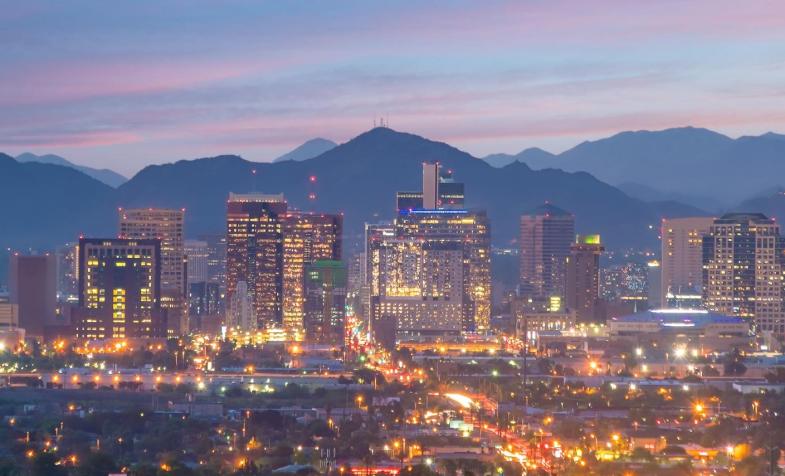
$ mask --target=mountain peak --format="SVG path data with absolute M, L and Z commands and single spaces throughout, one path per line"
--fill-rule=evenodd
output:
M 292 150 L 280 156 L 273 160 L 274 163 L 290 160 L 291 161 L 304 161 L 318 156 L 336 147 L 336 143 L 327 139 L 317 137 L 309 140 Z
M 115 188 L 127 181 L 127 178 L 109 169 L 97 169 L 90 167 L 75 164 L 60 156 L 52 154 L 37 155 L 29 152 L 25 152 L 16 157 L 16 161 L 22 163 L 34 162 L 67 167 L 77 170 L 105 184 Z

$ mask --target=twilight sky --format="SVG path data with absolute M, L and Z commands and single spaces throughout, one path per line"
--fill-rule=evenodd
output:
M 374 117 L 387 116 L 391 127 L 448 142 L 478 156 L 494 152 L 515 152 L 534 145 L 558 152 L 577 143 L 629 129 L 658 129 L 686 125 L 708 127 L 734 136 L 785 130 L 785 0 L 631 0 L 405 1 L 281 1 L 27 0 L 7 3 L 0 9 L 0 151 L 15 155 L 21 152 L 55 153 L 87 166 L 108 167 L 129 175 L 148 164 L 229 153 L 260 161 L 269 160 L 316 135 L 342 142 L 373 126 Z

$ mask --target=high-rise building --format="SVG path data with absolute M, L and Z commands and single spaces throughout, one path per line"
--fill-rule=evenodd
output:
M 184 246 L 184 250 L 187 261 L 187 282 L 190 290 L 190 285 L 196 283 L 204 283 L 208 281 L 208 272 L 209 250 L 207 242 L 200 240 L 186 240 Z
M 226 326 L 231 329 L 239 330 L 245 332 L 251 332 L 258 329 L 258 320 L 256 316 L 256 309 L 254 305 L 254 294 L 245 281 L 238 281 L 230 298 L 226 316 Z
M 78 299 L 78 243 L 70 243 L 57 248 L 56 252 L 57 298 L 59 302 L 68 302 L 75 303 Z
M 752 320 L 757 334 L 770 333 L 776 336 L 785 336 L 785 288 L 783 284 L 783 275 L 785 260 L 783 253 L 783 240 L 780 236 L 779 227 L 775 221 L 760 213 L 729 213 L 713 221 L 707 234 L 703 239 L 703 297 L 705 306 L 709 310 Z
M 547 298 L 556 297 L 564 299 L 567 259 L 570 255 L 575 233 L 575 220 L 572 214 L 551 204 L 547 203 L 520 218 L 520 290 L 522 295 Z
M 217 283 L 201 282 L 195 282 L 190 284 L 189 289 L 189 314 L 192 319 L 197 319 L 204 316 L 218 316 L 223 314 L 223 307 L 219 287 Z
M 282 326 L 283 308 L 283 276 L 284 222 L 287 211 L 287 204 L 282 194 L 230 194 L 227 204 L 227 244 L 226 267 L 227 299 L 232 302 L 238 301 L 234 297 L 239 282 L 245 282 L 252 300 L 256 322 L 255 328 L 278 327 Z
M 283 276 L 283 324 L 289 335 L 296 339 L 302 339 L 305 300 L 304 283 L 304 274 L 306 266 L 320 260 L 340 260 L 342 249 L 342 229 L 343 219 L 341 215 L 317 213 L 290 212 L 284 217 Z
M 597 309 L 599 297 L 600 257 L 604 249 L 599 235 L 579 235 L 571 247 L 571 254 L 567 262 L 566 285 L 566 300 L 567 308 L 574 311 L 579 322 L 595 322 L 599 320 Z
M 687 218 L 667 218 L 662 220 L 661 227 L 661 284 L 659 289 L 661 294 L 660 301 L 663 305 L 677 301 L 676 296 L 696 295 L 701 293 L 703 276 L 702 249 L 703 236 L 707 234 L 714 218 L 708 217 L 689 217 Z
M 161 307 L 167 310 L 167 317 L 169 337 L 187 334 L 188 330 L 188 313 L 186 300 L 187 294 L 187 282 L 186 263 L 184 245 L 184 227 L 185 209 L 140 208 L 138 209 L 119 209 L 120 227 L 119 238 L 140 240 L 149 239 L 158 239 L 161 243 L 161 264 L 160 268 L 161 290 Z
M 489 327 L 491 307 L 490 242 L 490 225 L 486 213 L 455 209 L 436 209 L 434 210 L 401 210 L 395 222 L 395 236 L 400 239 L 412 239 L 435 244 L 457 243 L 462 252 L 463 272 L 463 331 L 486 331 Z
M 161 241 L 157 239 L 83 239 L 79 243 L 79 308 L 73 312 L 76 337 L 82 339 L 96 339 L 167 338 L 167 310 L 160 307 L 161 293 Z
M 422 184 L 422 190 L 423 204 L 422 208 L 427 209 L 437 209 L 438 201 L 439 169 L 439 163 L 425 163 L 423 163 Z
M 383 236 L 374 238 L 370 243 L 370 250 L 373 257 L 371 264 L 371 331 L 376 341 L 389 348 L 398 340 L 437 337 L 456 337 L 464 330 L 466 305 L 464 271 L 467 267 L 464 262 L 464 248 L 459 241 L 431 241 L 414 238 L 400 238 Z
M 56 260 L 54 255 L 21 255 L 17 253 L 13 253 L 10 258 L 9 269 L 9 302 L 17 306 L 18 318 L 18 326 L 24 329 L 28 337 L 43 338 L 46 326 L 54 322 L 56 314 L 57 285 L 56 274 Z
M 217 283 L 222 293 L 226 292 L 226 271 L 227 249 L 227 239 L 225 234 L 219 235 L 200 235 L 198 239 L 207 243 L 207 280 L 212 283 Z
M 305 295 L 304 318 L 305 338 L 306 342 L 342 346 L 344 342 L 347 286 L 347 267 L 339 260 L 318 260 L 306 266 L 304 280 Z
M 661 309 L 668 303 L 662 300 L 662 290 L 661 292 L 662 274 L 661 262 L 657 260 L 650 260 L 646 263 L 647 267 L 647 283 L 648 287 L 647 302 L 649 308 L 654 309 Z
M 439 163 L 427 163 L 423 164 L 423 191 L 399 191 L 396 195 L 397 210 L 434 209 L 434 208 L 463 209 L 465 197 L 464 190 L 464 183 L 454 181 L 452 170 L 442 168 Z M 425 202 L 425 189 L 428 190 L 428 206 Z M 438 179 L 434 180 L 435 175 Z

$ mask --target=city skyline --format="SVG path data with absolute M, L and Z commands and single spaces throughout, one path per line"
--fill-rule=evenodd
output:
M 659 2 L 652 4 L 605 2 L 600 6 L 568 2 L 456 3 L 449 8 L 404 2 L 389 5 L 306 3 L 285 6 L 239 2 L 213 15 L 205 3 L 182 5 L 167 10 L 149 5 L 113 6 L 85 1 L 79 10 L 51 2 L 35 2 L 7 7 L 1 15 L 8 25 L 0 58 L 8 67 L 0 82 L 0 104 L 9 113 L 0 122 L 0 150 L 14 154 L 27 151 L 60 154 L 82 165 L 111 168 L 130 175 L 145 165 L 233 152 L 255 161 L 267 161 L 316 136 L 342 143 L 385 116 L 391 126 L 448 141 L 477 156 L 538 146 L 554 152 L 622 130 L 657 129 L 689 125 L 711 128 L 733 136 L 785 130 L 781 84 L 785 73 L 785 17 L 781 3 L 754 1 L 741 10 L 734 2 Z

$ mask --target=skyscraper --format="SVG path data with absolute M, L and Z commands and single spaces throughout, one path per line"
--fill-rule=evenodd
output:
M 70 243 L 57 248 L 56 252 L 57 298 L 59 302 L 76 302 L 78 298 L 78 243 Z
M 54 323 L 56 311 L 57 288 L 56 279 L 56 261 L 55 256 L 50 254 L 30 256 L 13 253 L 10 258 L 9 269 L 9 300 L 12 305 L 16 305 L 18 310 L 18 326 L 24 329 L 28 337 L 43 338 L 46 325 Z
M 384 236 L 371 241 L 372 264 L 371 319 L 371 329 L 376 341 L 390 349 L 398 339 L 456 337 L 464 330 L 466 313 L 465 308 L 467 301 L 464 293 L 465 279 L 464 248 L 459 241 L 430 241 L 413 238 L 399 238 Z
M 568 309 L 574 311 L 579 322 L 594 322 L 598 320 L 597 309 L 599 294 L 600 257 L 604 249 L 599 235 L 588 235 L 577 237 L 571 248 L 571 254 L 567 262 L 566 285 L 566 302 Z
M 710 217 L 690 217 L 688 218 L 667 218 L 662 220 L 661 229 L 661 284 L 660 288 L 661 296 L 660 301 L 664 305 L 669 301 L 676 301 L 676 299 L 668 299 L 668 296 L 689 295 L 701 294 L 703 275 L 702 250 L 703 236 L 707 234 L 714 218 Z
M 120 239 L 158 239 L 161 243 L 161 306 L 167 310 L 168 331 L 170 336 L 184 335 L 188 333 L 187 287 L 186 263 L 184 245 L 184 223 L 185 213 L 184 209 L 139 208 L 139 209 L 119 209 L 120 225 Z
M 283 275 L 283 324 L 289 335 L 297 339 L 302 338 L 305 299 L 304 286 L 304 274 L 306 266 L 319 260 L 340 260 L 342 249 L 342 229 L 343 219 L 341 215 L 318 213 L 295 212 L 288 212 L 284 218 Z
M 160 271 L 161 263 L 161 245 L 158 239 L 83 239 L 79 242 L 79 308 L 74 311 L 76 337 L 85 339 L 167 338 L 167 311 L 160 307 L 161 289 Z
M 225 292 L 226 288 L 226 273 L 227 241 L 226 234 L 218 235 L 200 235 L 198 240 L 203 241 L 207 244 L 207 278 L 209 282 L 218 284 L 221 292 Z
M 305 338 L 306 342 L 342 346 L 344 342 L 347 286 L 347 267 L 339 260 L 318 260 L 307 265 L 305 269 L 304 283 L 305 293 L 304 320 Z
M 783 240 L 780 236 L 779 227 L 774 220 L 759 213 L 729 213 L 713 221 L 707 234 L 703 239 L 703 297 L 705 306 L 710 310 L 753 320 L 756 333 L 770 332 L 775 336 L 785 336 L 785 320 L 783 274 L 785 259 L 783 255 Z
M 184 249 L 187 261 L 187 282 L 190 290 L 190 285 L 196 283 L 203 283 L 208 281 L 208 269 L 209 251 L 207 242 L 199 240 L 185 240 Z
M 520 290 L 522 295 L 549 299 L 553 297 L 565 298 L 564 292 L 566 273 L 566 265 L 575 235 L 575 220 L 572 214 L 551 204 L 547 203 L 520 217 Z
M 247 285 L 246 281 L 238 281 L 230 298 L 226 316 L 226 326 L 231 329 L 234 329 L 246 332 L 251 332 L 258 329 L 258 320 L 255 313 L 254 300 L 254 296 L 252 291 Z
M 282 194 L 239 194 L 231 193 L 227 205 L 227 297 L 230 303 L 240 302 L 233 298 L 239 282 L 245 282 L 253 304 L 257 328 L 270 327 L 280 327 L 282 323 L 283 293 L 283 278 L 284 222 L 287 210 L 287 204 Z
M 491 307 L 490 242 L 490 225 L 486 213 L 455 209 L 424 210 L 400 211 L 395 223 L 395 235 L 401 239 L 412 239 L 435 244 L 455 243 L 461 249 L 463 266 L 463 331 L 483 331 L 489 328 Z

